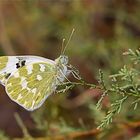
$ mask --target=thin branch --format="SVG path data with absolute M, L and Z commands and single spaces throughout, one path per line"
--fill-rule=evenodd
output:
M 25 138 L 32 138 L 28 132 L 28 131 L 20 117 L 18 113 L 15 113 L 14 115 L 18 124 L 22 130 L 24 137 Z
M 94 129 L 90 129 L 92 130 L 77 132 L 72 132 L 68 134 L 65 134 L 53 136 L 42 137 L 38 138 L 34 138 L 34 140 L 45 140 L 43 139 L 48 140 L 64 140 L 69 139 L 67 140 L 77 139 L 84 138 L 85 136 L 85 138 L 90 136 L 91 137 L 92 136 L 93 137 L 97 135 L 100 131 L 101 130 Z M 17 138 L 13 140 L 26 140 L 23 138 L 24 139 Z

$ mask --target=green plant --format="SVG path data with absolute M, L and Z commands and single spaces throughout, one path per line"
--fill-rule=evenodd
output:
M 125 66 L 119 70 L 118 74 L 111 75 L 110 77 L 112 80 L 111 86 L 107 88 L 105 90 L 108 96 L 114 93 L 117 94 L 118 99 L 114 101 L 111 103 L 109 111 L 108 111 L 106 116 L 102 121 L 98 128 L 101 128 L 106 126 L 113 121 L 112 120 L 112 119 L 115 114 L 120 113 L 121 110 L 123 105 L 127 99 L 129 101 L 131 105 L 134 105 L 134 110 L 137 108 L 138 104 L 140 101 L 140 87 L 139 74 L 140 74 L 138 69 L 136 65 L 137 64 L 140 62 L 140 50 L 132 51 L 130 48 L 129 51 L 124 53 L 124 55 L 129 55 L 131 59 L 135 65 L 127 66 Z M 100 99 L 97 105 L 100 104 Z M 131 100 L 128 99 L 133 99 Z
M 124 55 L 129 55 L 134 64 L 127 66 L 126 65 L 117 72 L 119 73 L 109 76 L 109 77 L 111 80 L 111 82 L 109 86 L 106 86 L 105 80 L 104 79 L 104 75 L 102 71 L 100 69 L 99 72 L 99 85 L 92 84 L 85 82 L 79 74 L 79 72 L 72 67 L 70 67 L 72 71 L 72 75 L 79 81 L 77 82 L 70 82 L 70 81 L 60 85 L 60 86 L 64 88 L 58 90 L 58 92 L 65 92 L 70 89 L 78 85 L 86 86 L 90 88 L 97 88 L 101 90 L 102 90 L 102 94 L 97 104 L 97 108 L 100 109 L 100 107 L 105 96 L 114 96 L 116 97 L 115 100 L 111 101 L 110 107 L 108 111 L 107 110 L 107 114 L 101 122 L 98 127 L 98 128 L 102 128 L 105 127 L 112 122 L 112 120 L 115 114 L 120 113 L 121 109 L 122 109 L 123 105 L 126 101 L 126 100 L 130 100 L 129 102 L 131 101 L 130 105 L 134 105 L 134 110 L 137 108 L 138 104 L 140 101 L 140 84 L 139 75 L 140 73 L 137 66 L 140 61 L 140 50 L 132 51 L 130 48 L 129 51 L 124 53 Z

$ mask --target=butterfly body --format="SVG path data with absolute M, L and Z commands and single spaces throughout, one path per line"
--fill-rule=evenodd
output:
M 4 56 L 0 57 L 0 81 L 3 86 L 4 84 L 7 94 L 10 98 L 12 100 L 23 107 L 27 110 L 31 111 L 36 109 L 40 107 L 44 102 L 48 96 L 52 94 L 56 89 L 59 84 L 64 81 L 67 73 L 67 69 L 68 57 L 64 55 L 62 55 L 54 61 L 52 60 L 41 57 L 35 56 Z

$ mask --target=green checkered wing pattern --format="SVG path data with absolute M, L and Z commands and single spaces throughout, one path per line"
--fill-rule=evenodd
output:
M 50 63 L 44 62 L 40 62 L 36 63 L 32 63 L 19 68 L 15 72 L 10 75 L 6 83 L 5 84 L 6 91 L 8 95 L 11 99 L 12 100 L 23 107 L 27 110 L 31 111 L 36 109 L 40 107 L 48 96 L 55 91 L 57 84 L 57 76 L 56 69 L 55 65 Z

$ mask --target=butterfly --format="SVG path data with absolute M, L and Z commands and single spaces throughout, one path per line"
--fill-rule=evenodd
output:
M 55 61 L 43 57 L 37 56 L 28 55 L 22 56 L 1 56 L 0 59 L 0 83 L 5 86 L 5 89 L 7 94 L 10 98 L 12 100 L 21 106 L 25 109 L 29 111 L 32 111 L 40 107 L 45 101 L 48 97 L 50 95 L 55 91 L 59 84 L 63 83 L 66 78 L 68 71 L 67 65 L 68 63 L 68 57 L 62 53 L 58 58 L 54 60 Z M 72 35 L 72 33 L 69 39 L 69 41 Z M 67 44 L 65 47 L 66 48 Z

